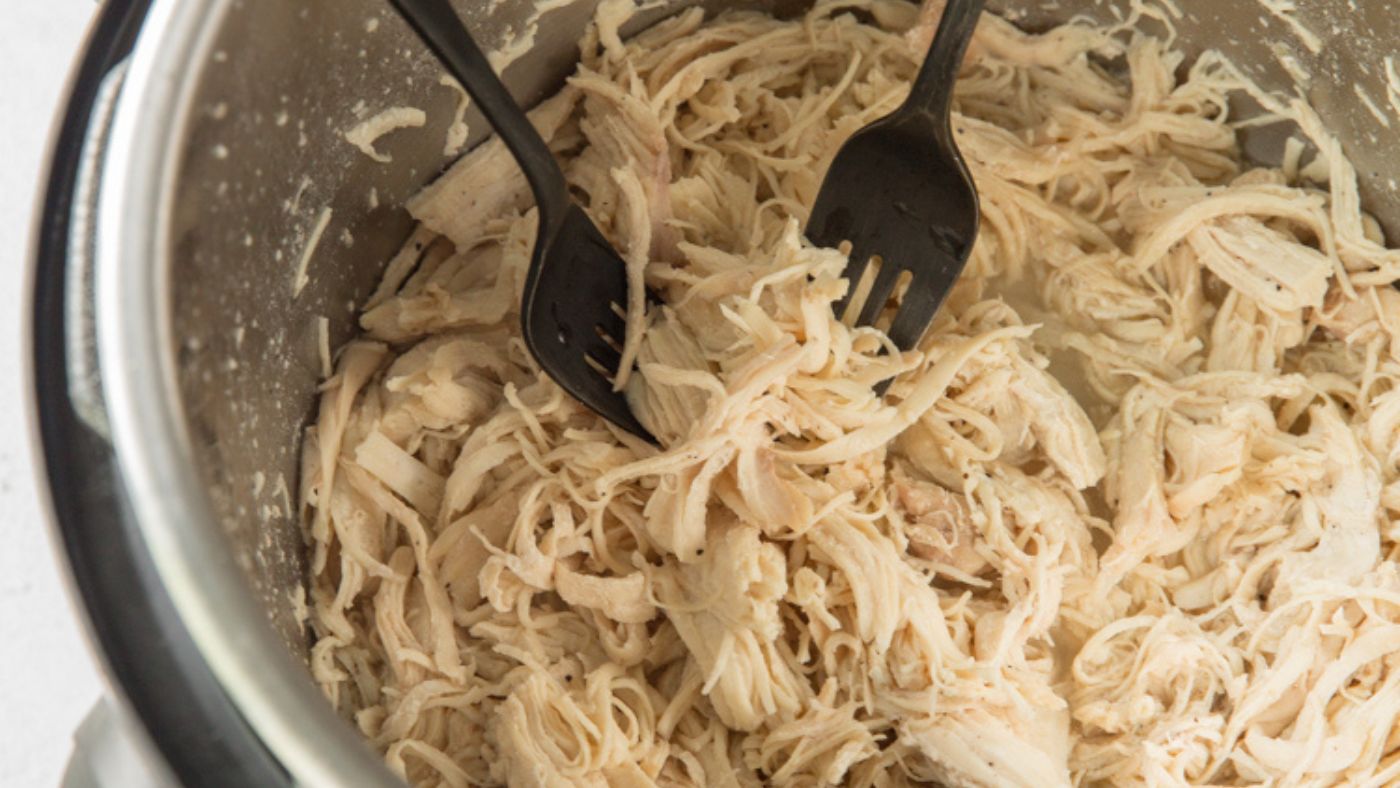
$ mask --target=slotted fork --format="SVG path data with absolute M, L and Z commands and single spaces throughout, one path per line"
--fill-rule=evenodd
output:
M 525 342 L 538 363 L 565 391 L 618 426 L 651 442 L 655 440 L 635 417 L 622 393 L 613 390 L 613 381 L 607 375 L 617 373 L 626 324 L 615 305 L 627 304 L 627 282 L 624 261 L 583 210 L 571 199 L 565 177 L 547 145 L 509 93 L 447 0 L 391 0 L 394 7 L 474 100 L 524 172 L 537 203 L 539 227 L 526 280 L 522 306 L 522 326 Z
M 871 326 L 886 306 L 902 273 L 911 277 L 887 334 L 902 351 L 916 347 L 966 263 L 978 230 L 979 208 L 975 186 L 953 138 L 950 117 L 954 80 L 983 6 L 983 0 L 948 0 L 931 46 L 905 102 L 895 112 L 862 128 L 841 147 L 827 172 L 805 229 L 808 239 L 819 246 L 836 247 L 846 241 L 852 245 L 845 275 L 850 284 L 847 294 L 833 309 L 844 320 L 871 258 L 879 257 L 879 270 L 854 323 Z

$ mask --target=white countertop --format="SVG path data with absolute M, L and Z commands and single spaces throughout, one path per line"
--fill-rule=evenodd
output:
M 0 551 L 0 786 L 52 786 L 58 783 L 70 746 L 70 733 L 101 692 L 101 682 L 65 591 L 36 490 L 28 442 L 29 430 L 21 362 L 28 349 L 21 346 L 25 273 L 35 201 L 54 117 L 65 92 L 67 77 L 88 22 L 98 5 L 92 0 L 11 0 L 0 4 L 0 158 L 0 330 L 0 433 L 8 438 L 0 443 L 0 529 L 7 539 Z

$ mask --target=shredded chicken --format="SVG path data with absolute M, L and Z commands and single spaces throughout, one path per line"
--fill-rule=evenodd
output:
M 759 786 L 1396 785 L 1400 775 L 1400 433 L 1400 260 L 1360 208 L 1354 171 L 1308 107 L 1259 93 L 1219 54 L 1188 63 L 1166 43 L 1133 30 L 1143 5 L 1112 29 L 1075 22 L 1034 35 L 985 15 L 957 84 L 953 127 L 981 194 L 983 225 L 966 272 L 918 349 L 896 353 L 877 329 L 843 326 L 830 308 L 845 292 L 843 253 L 809 246 L 799 231 L 831 155 L 849 135 L 902 101 L 937 12 L 890 0 L 823 2 L 799 19 L 689 9 L 625 41 L 617 33 L 634 4 L 608 0 L 582 42 L 582 62 L 564 90 L 531 113 L 591 214 L 624 253 L 632 286 L 621 388 L 661 446 L 640 443 L 568 397 L 535 366 L 518 335 L 518 308 L 536 220 L 524 181 L 498 141 L 475 148 L 408 206 L 421 223 L 360 318 L 364 335 L 341 348 L 305 445 L 301 494 L 311 546 L 312 671 L 330 698 L 413 785 Z M 1284 171 L 1242 162 L 1229 97 L 1250 91 L 1274 122 L 1293 122 L 1317 158 Z M 897 375 L 883 400 L 872 387 Z
M 393 160 L 391 156 L 376 149 L 375 144 L 379 139 L 399 129 L 422 127 L 426 122 L 426 115 L 420 108 L 398 106 L 389 108 L 359 123 L 344 133 L 345 139 L 374 161 L 387 164 Z

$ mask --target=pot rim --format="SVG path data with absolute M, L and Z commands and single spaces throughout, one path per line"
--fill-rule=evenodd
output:
M 155 0 L 131 56 L 115 114 L 97 202 L 95 258 L 95 316 L 97 352 L 106 410 L 122 488 L 156 573 L 197 650 L 229 700 L 294 781 L 309 784 L 400 785 L 351 725 L 342 720 L 309 679 L 307 668 L 289 654 L 275 634 L 222 536 L 223 530 L 197 471 L 177 385 L 169 280 L 171 269 L 170 230 L 182 148 L 180 136 L 190 120 L 193 96 L 222 20 L 236 4 L 231 0 Z

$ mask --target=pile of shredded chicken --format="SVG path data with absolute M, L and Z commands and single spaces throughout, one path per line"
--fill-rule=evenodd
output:
M 625 254 L 632 288 L 623 386 L 660 448 L 620 432 L 562 393 L 535 365 L 518 335 L 518 306 L 535 224 L 526 184 L 498 141 L 476 148 L 408 206 L 420 225 L 362 314 L 363 337 L 342 348 L 305 443 L 302 493 L 312 546 L 313 672 L 333 701 L 412 784 L 549 786 L 1084 785 L 1394 785 L 1400 778 L 1400 463 L 1400 260 L 1359 206 L 1354 171 L 1308 107 L 1261 98 L 1266 116 L 1236 121 L 1226 97 L 1251 86 L 1219 55 L 1184 63 L 1169 42 L 1133 32 L 1142 10 L 1113 30 L 1074 23 L 1032 36 L 989 14 L 981 24 L 957 85 L 953 128 L 980 192 L 983 224 L 968 267 L 917 352 L 895 352 L 879 330 L 841 324 L 830 307 L 846 290 L 844 252 L 808 246 L 800 231 L 828 161 L 845 137 L 899 104 L 930 33 L 913 6 L 891 0 L 824 3 L 800 19 L 688 11 L 622 41 L 631 0 L 609 0 L 583 42 L 578 72 L 532 114 L 591 214 Z M 1242 124 L 1297 124 L 1281 168 L 1245 166 L 1236 139 Z M 898 374 L 883 400 L 872 386 Z

